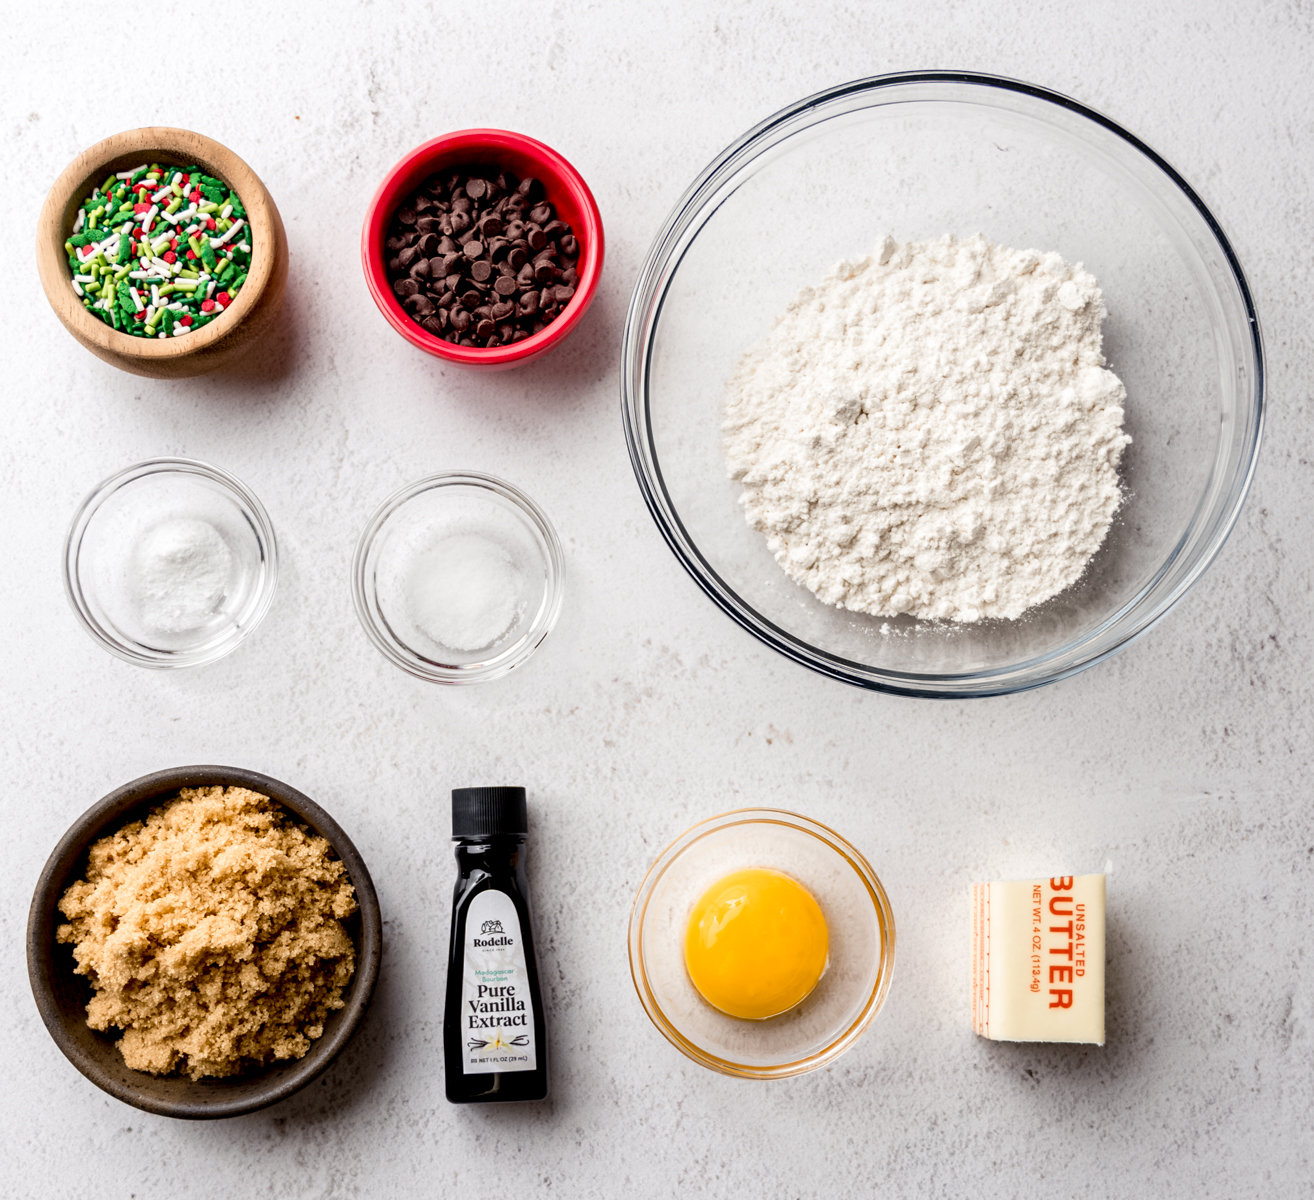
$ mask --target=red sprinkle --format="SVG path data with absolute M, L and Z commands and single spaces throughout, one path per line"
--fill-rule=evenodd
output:
M 149 211 L 151 207 L 150 203 L 140 203 L 135 204 L 133 208 L 134 214 L 144 213 Z
M 193 191 L 190 195 L 190 200 L 198 202 L 202 199 L 199 189 Z
M 190 326 L 193 322 L 193 318 L 189 315 L 188 315 L 181 318 L 178 323 L 183 325 Z
M 161 260 L 172 265 L 176 260 L 176 254 L 171 250 L 164 252 Z
M 225 291 L 221 291 L 216 295 L 215 299 L 220 306 L 225 307 L 231 302 L 231 295 Z
M 134 319 L 139 321 L 144 319 L 145 313 L 143 312 L 134 313 Z
M 173 237 L 170 242 L 170 250 L 176 250 L 178 245 L 178 241 L 176 237 Z
M 216 230 L 216 223 L 213 217 L 209 217 L 211 218 L 207 218 L 207 229 L 211 231 Z
M 188 249 L 186 253 L 187 259 L 192 260 L 196 260 L 198 256 L 194 250 Z
M 207 299 L 201 302 L 201 310 L 204 312 L 209 312 L 213 311 L 215 307 L 215 303 L 213 299 Z

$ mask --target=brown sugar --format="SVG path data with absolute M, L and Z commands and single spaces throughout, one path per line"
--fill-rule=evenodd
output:
M 78 973 L 88 976 L 96 993 L 86 1009 L 91 1029 L 122 1028 L 120 1047 L 128 1067 L 157 1074 L 184 1072 L 194 1078 L 232 1075 L 260 1063 L 303 1057 L 322 1033 L 328 1012 L 343 1006 L 342 994 L 356 967 L 353 942 L 341 922 L 356 910 L 355 894 L 342 863 L 331 856 L 328 841 L 292 823 L 269 798 L 243 788 L 184 788 L 177 799 L 92 845 L 86 879 L 69 886 L 58 906 L 70 923 L 58 928 L 58 941 L 72 942 Z

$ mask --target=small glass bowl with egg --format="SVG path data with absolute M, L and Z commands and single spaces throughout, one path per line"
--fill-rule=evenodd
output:
M 660 1032 L 690 1059 L 718 1072 L 748 1078 L 784 1078 L 829 1064 L 855 1043 L 881 1008 L 889 988 L 895 949 L 895 927 L 889 901 L 878 877 L 861 853 L 831 828 L 784 809 L 743 809 L 712 817 L 688 829 L 659 856 L 640 885 L 631 913 L 628 948 L 632 975 L 642 1005 Z
M 353 597 L 358 617 L 369 639 L 387 659 L 410 674 L 432 682 L 460 685 L 494 680 L 524 663 L 554 628 L 562 603 L 564 557 L 559 538 L 545 514 L 530 497 L 506 481 L 471 471 L 449 471 L 430 476 L 399 490 L 378 508 L 359 538 L 352 573 Z
M 104 480 L 80 503 L 65 539 L 63 569 L 66 594 L 83 627 L 105 650 L 135 665 L 166 669 L 210 664 L 228 654 L 261 621 L 272 603 L 277 581 L 277 547 L 272 523 L 261 501 L 240 480 L 211 464 L 183 458 L 153 458 L 126 468 Z

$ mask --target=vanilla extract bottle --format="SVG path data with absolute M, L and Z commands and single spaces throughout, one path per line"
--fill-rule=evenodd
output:
M 454 890 L 444 1025 L 446 1096 L 452 1104 L 543 1100 L 548 1094 L 546 1029 L 538 977 L 524 864 L 527 823 L 526 793 L 521 787 L 456 788 L 452 793 L 452 832 L 459 875 Z

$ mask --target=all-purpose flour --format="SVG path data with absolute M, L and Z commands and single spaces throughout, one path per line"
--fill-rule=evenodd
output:
M 1101 326 L 1106 307 L 1093 275 L 1051 253 L 1011 250 L 980 237 L 899 244 L 887 236 L 874 257 L 839 264 L 817 288 L 804 288 L 765 339 L 745 355 L 728 387 L 723 426 L 726 466 L 743 487 L 740 504 L 787 574 L 828 603 L 859 612 L 972 622 L 987 617 L 1014 618 L 1073 583 L 1104 539 L 1121 498 L 1116 467 L 1130 438 L 1122 432 L 1125 388 L 1103 365 Z

